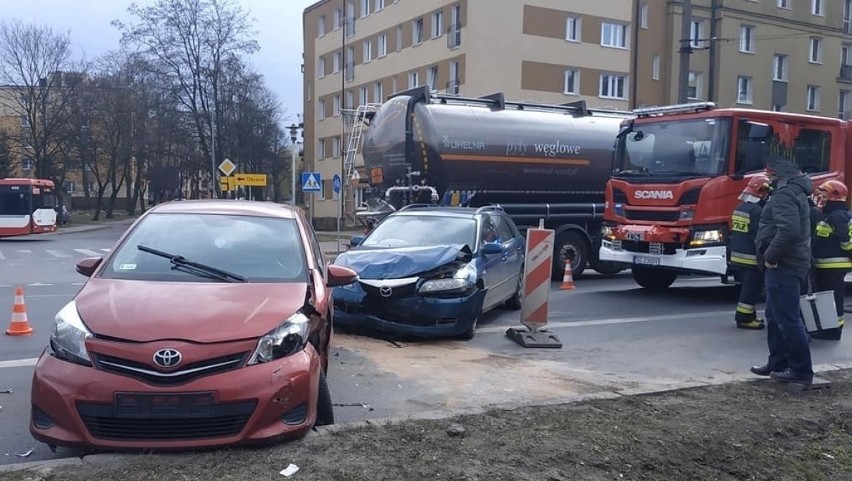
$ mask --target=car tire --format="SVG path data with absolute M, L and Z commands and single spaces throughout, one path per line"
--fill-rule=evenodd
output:
M 332 425 L 334 424 L 334 418 L 333 405 L 325 373 L 320 371 L 319 387 L 318 392 L 317 407 L 316 405 L 317 416 L 315 426 Z
M 662 291 L 668 288 L 674 283 L 678 276 L 677 271 L 645 267 L 633 266 L 632 272 L 635 282 L 644 288 L 653 291 Z
M 472 340 L 475 336 L 475 332 L 478 322 L 478 316 L 474 318 L 472 323 L 466 331 L 462 334 L 461 338 L 466 341 Z
M 514 295 L 505 302 L 505 306 L 510 309 L 514 310 L 518 310 L 522 308 L 523 292 L 523 268 L 519 277 L 518 284 Z

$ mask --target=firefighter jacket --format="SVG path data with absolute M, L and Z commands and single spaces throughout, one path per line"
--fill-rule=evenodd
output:
M 730 263 L 737 266 L 748 267 L 757 267 L 757 261 L 755 241 L 755 236 L 760 222 L 760 218 L 763 208 L 761 203 L 743 202 L 737 206 L 732 215 L 731 220 L 731 248 Z
M 840 201 L 831 201 L 826 204 L 821 215 L 816 217 L 812 233 L 812 251 L 814 259 L 814 267 L 818 269 L 852 269 L 852 241 L 850 241 L 850 214 L 844 202 Z

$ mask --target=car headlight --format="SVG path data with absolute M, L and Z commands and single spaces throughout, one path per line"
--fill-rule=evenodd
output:
M 91 359 L 86 349 L 85 340 L 94 336 L 84 324 L 77 310 L 75 301 L 71 301 L 62 308 L 56 316 L 54 328 L 49 341 L 49 353 L 57 358 L 83 365 L 91 366 Z
M 275 329 L 259 339 L 257 346 L 247 365 L 269 362 L 301 351 L 306 346 L 310 330 L 310 319 L 301 312 L 297 312 Z
M 477 275 L 476 268 L 471 264 L 466 264 L 454 273 L 452 277 L 447 278 L 426 280 L 419 288 L 418 292 L 422 294 L 438 293 L 443 294 L 457 292 L 461 293 L 467 291 L 475 286 Z
M 713 229 L 709 230 L 700 230 L 693 232 L 689 244 L 691 246 L 704 246 L 723 243 L 724 237 L 722 230 L 718 229 Z

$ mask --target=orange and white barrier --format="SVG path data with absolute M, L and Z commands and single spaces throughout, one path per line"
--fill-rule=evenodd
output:
M 17 287 L 15 291 L 15 296 L 10 326 L 6 331 L 6 334 L 12 336 L 20 336 L 32 334 L 33 330 L 28 321 L 26 307 L 24 297 L 24 292 L 22 287 Z
M 573 290 L 576 288 L 573 281 L 571 265 L 570 260 L 566 260 L 564 270 L 563 281 L 560 287 L 560 290 Z

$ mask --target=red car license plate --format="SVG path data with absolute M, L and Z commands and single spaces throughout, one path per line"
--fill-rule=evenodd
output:
M 214 393 L 210 392 L 200 393 L 116 393 L 114 405 L 116 417 L 141 418 L 163 418 L 212 417 L 214 412 Z

